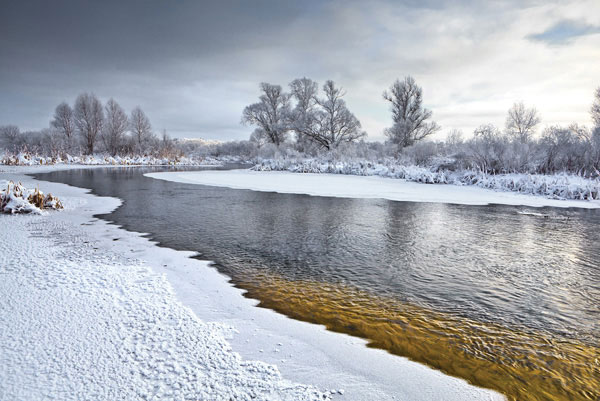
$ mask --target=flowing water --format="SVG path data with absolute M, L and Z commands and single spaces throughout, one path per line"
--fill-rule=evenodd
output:
M 262 305 L 297 319 L 326 325 L 329 329 L 367 338 L 371 345 L 418 361 L 481 386 L 495 389 L 516 400 L 600 400 L 600 210 L 513 207 L 500 205 L 470 206 L 430 203 L 400 202 L 372 199 L 349 199 L 259 192 L 168 182 L 144 177 L 142 173 L 165 170 L 157 168 L 119 168 L 62 171 L 36 175 L 41 179 L 92 189 L 98 195 L 120 197 L 125 203 L 113 213 L 101 217 L 134 231 L 147 233 L 163 246 L 200 252 L 200 258 L 215 261 L 217 268 Z

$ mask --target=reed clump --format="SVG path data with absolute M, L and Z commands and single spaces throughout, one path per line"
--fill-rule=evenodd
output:
M 14 214 L 23 213 L 33 213 L 40 214 L 42 210 L 48 209 L 55 210 L 63 209 L 63 206 L 59 198 L 50 193 L 44 194 L 38 187 L 34 189 L 28 189 L 21 182 L 8 181 L 5 189 L 0 190 L 0 213 Z

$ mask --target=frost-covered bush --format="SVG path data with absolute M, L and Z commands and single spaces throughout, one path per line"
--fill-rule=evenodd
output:
M 34 189 L 28 189 L 19 182 L 15 184 L 13 181 L 1 181 L 0 186 L 0 213 L 16 214 L 21 213 L 29 213 L 40 214 L 43 209 L 62 209 L 63 207 L 59 199 L 51 194 L 44 195 L 38 188 Z

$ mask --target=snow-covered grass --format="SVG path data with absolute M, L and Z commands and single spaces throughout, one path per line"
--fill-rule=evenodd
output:
M 271 159 L 260 161 L 251 169 L 257 171 L 286 171 L 298 173 L 323 173 L 368 176 L 375 176 L 400 179 L 413 182 L 431 184 L 448 184 L 464 186 L 469 185 L 500 191 L 507 191 L 542 196 L 552 199 L 583 200 L 600 200 L 600 178 L 593 179 L 572 175 L 563 174 L 549 175 L 513 174 L 504 174 L 492 175 L 470 170 L 464 171 L 450 171 L 439 167 L 431 168 L 403 165 L 392 159 L 376 162 L 360 160 L 354 161 L 329 161 L 317 159 L 296 160 L 292 159 Z
M 121 156 L 99 155 L 84 155 L 76 156 L 66 155 L 62 157 L 58 157 L 42 156 L 34 153 L 26 152 L 21 152 L 16 154 L 12 154 L 8 153 L 0 156 L 0 164 L 4 165 L 23 166 L 48 165 L 64 164 L 73 165 L 104 165 L 127 166 L 136 166 L 140 165 L 145 166 L 160 165 L 183 166 L 215 166 L 222 165 L 222 161 L 211 157 L 195 158 L 185 157 L 161 158 L 153 156 Z
M 63 207 L 59 199 L 51 194 L 44 195 L 38 188 L 32 189 L 28 189 L 20 183 L 15 183 L 11 181 L 0 180 L 0 213 L 14 214 L 25 213 L 41 214 L 43 209 L 62 209 Z

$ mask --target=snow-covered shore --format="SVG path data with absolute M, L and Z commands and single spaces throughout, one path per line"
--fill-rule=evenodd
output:
M 0 154 L 0 165 L 11 166 L 29 166 L 52 165 L 63 165 L 68 166 L 72 165 L 91 166 L 192 166 L 196 167 L 205 166 L 221 166 L 225 162 L 237 162 L 237 160 L 228 160 L 225 158 L 218 160 L 210 157 L 200 158 L 181 157 L 173 158 L 163 158 L 151 156 L 115 156 L 95 154 L 93 155 L 81 155 L 75 156 L 67 155 L 62 158 L 58 157 L 42 156 L 37 154 L 25 152 L 14 154 Z
M 363 340 L 327 331 L 321 327 L 289 319 L 269 310 L 254 307 L 255 301 L 247 299 L 208 263 L 188 258 L 193 254 L 159 247 L 138 233 L 132 233 L 91 217 L 95 214 L 108 212 L 118 206 L 119 200 L 92 196 L 81 189 L 53 183 L 42 183 L 43 187 L 63 199 L 65 210 L 40 216 L 1 216 L 0 245 L 0 363 L 0 400 L 29 399 L 224 399 L 323 399 L 326 389 L 346 389 L 345 395 L 335 394 L 333 399 L 428 400 L 501 400 L 500 394 L 470 386 L 465 382 L 379 350 L 366 348 Z M 0 179 L 14 179 L 34 187 L 36 181 L 21 174 L 55 167 L 1 167 Z M 265 362 L 248 362 L 256 358 Z
M 176 182 L 270 192 L 301 194 L 321 196 L 357 198 L 378 198 L 399 201 L 428 202 L 473 205 L 502 204 L 507 205 L 538 207 L 563 207 L 600 208 L 600 201 L 566 200 L 551 199 L 540 196 L 498 191 L 472 186 L 464 186 L 416 183 L 400 179 L 392 179 L 375 176 L 365 176 L 330 174 L 298 173 L 277 171 L 271 172 L 244 170 L 229 170 L 227 171 L 178 172 L 149 173 L 145 176 Z
M 387 178 L 400 179 L 410 182 L 433 184 L 445 184 L 463 186 L 472 186 L 499 191 L 510 192 L 547 197 L 551 199 L 570 200 L 600 200 L 600 179 L 566 174 L 554 174 L 550 175 L 517 173 L 503 174 L 486 174 L 480 171 L 466 170 L 452 171 L 435 166 L 430 168 L 413 165 L 405 165 L 394 159 L 388 159 L 383 162 L 374 162 L 365 160 L 343 161 L 331 161 L 316 159 L 263 159 L 250 169 L 257 171 L 286 171 L 298 173 L 321 173 L 366 176 L 375 176 Z

